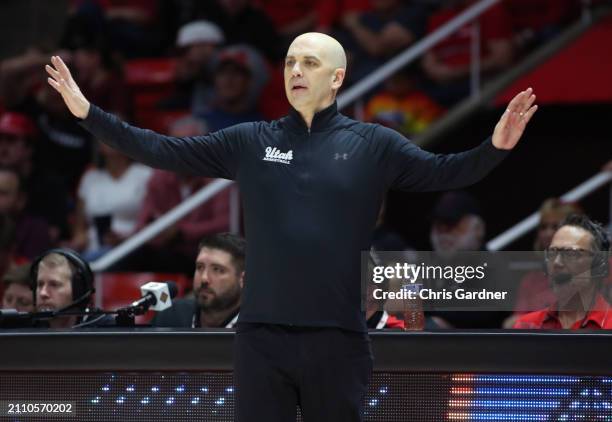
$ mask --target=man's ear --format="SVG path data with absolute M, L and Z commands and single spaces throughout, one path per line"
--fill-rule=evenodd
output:
M 246 272 L 242 271 L 239 278 L 239 283 L 242 290 L 244 287 L 244 279 L 245 273 Z
M 343 82 L 345 75 L 345 69 L 341 68 L 338 68 L 334 70 L 334 72 L 332 80 L 332 89 L 337 90 L 340 88 Z

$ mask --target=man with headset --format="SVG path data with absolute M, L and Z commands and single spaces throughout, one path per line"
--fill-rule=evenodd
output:
M 557 301 L 548 308 L 523 315 L 516 321 L 514 328 L 537 329 L 612 329 L 612 312 L 611 307 L 602 294 L 602 283 L 609 273 L 609 259 L 610 241 L 604 228 L 583 215 L 570 215 L 560 225 L 554 235 L 550 245 L 545 251 L 545 263 L 550 282 Z
M 89 265 L 74 251 L 67 249 L 51 249 L 34 260 L 31 269 L 31 280 L 36 309 L 38 312 L 63 310 L 74 313 L 81 311 L 85 312 L 91 300 L 91 296 L 94 292 L 93 275 Z M 101 318 L 95 321 L 90 321 L 79 315 L 59 315 L 48 320 L 49 328 L 72 328 L 82 323 L 91 322 L 106 326 L 111 318 Z

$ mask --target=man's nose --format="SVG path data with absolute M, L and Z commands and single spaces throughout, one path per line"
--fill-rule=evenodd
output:
M 555 258 L 552 263 L 554 268 L 561 269 L 565 267 L 565 264 L 562 255 L 562 253 L 559 253 Z
M 301 76 L 302 74 L 301 69 L 298 62 L 296 62 L 292 68 L 292 75 L 295 76 Z
M 47 286 L 43 285 L 44 286 L 40 287 L 38 293 L 41 298 L 47 298 L 49 297 L 49 293 L 48 292 Z
M 202 285 L 208 285 L 210 281 L 209 269 L 204 269 L 201 273 L 200 280 Z

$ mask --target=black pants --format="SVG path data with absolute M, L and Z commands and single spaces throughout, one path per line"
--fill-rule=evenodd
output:
M 368 334 L 343 330 L 338 328 L 301 328 L 279 325 L 243 323 L 237 326 L 234 348 L 234 381 L 236 388 L 235 420 L 239 422 L 287 422 L 296 420 L 296 406 L 300 406 L 304 422 L 350 422 L 362 420 L 363 402 L 371 376 L 373 360 Z

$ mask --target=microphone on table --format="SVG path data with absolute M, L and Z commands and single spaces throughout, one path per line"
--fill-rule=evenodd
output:
M 162 311 L 172 306 L 172 298 L 176 297 L 178 290 L 176 284 L 170 280 L 163 282 L 150 282 L 141 286 L 141 291 L 142 297 L 134 302 L 130 305 L 119 309 L 116 312 L 115 322 L 117 326 L 127 327 L 131 327 L 135 325 L 135 316 L 144 314 L 149 310 Z
M 141 298 L 133 302 L 128 308 L 132 308 L 142 310 L 143 313 L 149 310 L 156 311 L 162 311 L 172 306 L 172 299 L 176 297 L 178 290 L 175 283 L 172 281 L 167 281 L 161 282 L 151 281 L 141 286 L 140 287 Z
M 163 282 L 149 282 L 141 286 L 141 291 L 142 297 L 132 303 L 129 307 L 142 310 L 142 314 L 148 310 L 162 311 L 172 306 L 172 299 L 177 296 L 178 290 L 176 284 L 171 281 L 167 281 Z

